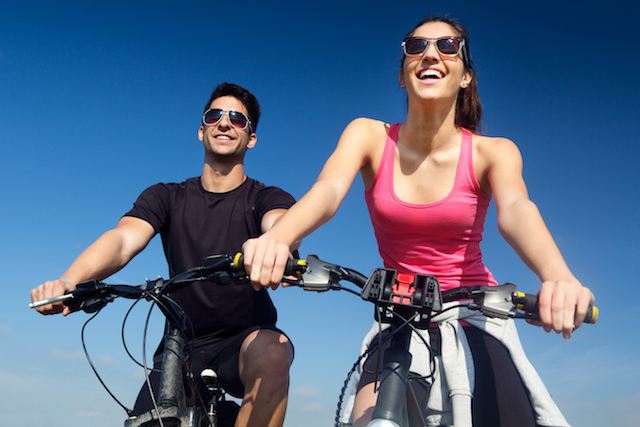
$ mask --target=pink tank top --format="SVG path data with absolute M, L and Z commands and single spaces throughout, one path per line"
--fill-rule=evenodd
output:
M 396 269 L 399 273 L 426 274 L 437 277 L 443 290 L 461 286 L 484 285 L 497 285 L 495 278 L 483 263 L 480 247 L 486 214 L 491 198 L 482 191 L 474 173 L 472 159 L 472 133 L 463 128 L 462 145 L 453 189 L 445 198 L 435 203 L 423 204 L 412 204 L 400 200 L 395 193 L 393 185 L 394 164 L 397 140 L 400 124 L 393 124 L 387 138 L 380 166 L 370 189 L 365 191 L 365 196 L 381 255 L 386 268 Z

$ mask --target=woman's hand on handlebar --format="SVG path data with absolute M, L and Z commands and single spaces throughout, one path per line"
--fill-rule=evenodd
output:
M 543 327 L 548 333 L 552 330 L 559 334 L 562 333 L 565 339 L 569 339 L 575 329 L 581 326 L 589 305 L 593 305 L 595 301 L 595 297 L 589 289 L 583 286 L 576 280 L 561 280 L 559 281 L 547 281 L 543 282 L 538 295 L 539 313 L 540 320 L 532 323 Z
M 31 301 L 34 302 L 43 300 L 63 295 L 67 292 L 73 291 L 75 289 L 75 285 L 61 279 L 45 282 L 31 291 Z M 71 313 L 70 309 L 61 302 L 50 304 L 45 306 L 37 307 L 36 310 L 40 313 L 44 315 L 58 314 L 61 313 L 65 316 Z
M 243 245 L 244 263 L 245 269 L 250 279 L 254 289 L 258 290 L 262 287 L 276 289 L 282 281 L 284 275 L 287 262 L 291 255 L 291 248 L 285 244 L 280 243 L 266 235 L 263 235 L 257 238 L 247 240 Z

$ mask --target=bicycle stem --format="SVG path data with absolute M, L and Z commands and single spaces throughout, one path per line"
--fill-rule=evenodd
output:
M 406 392 L 408 385 L 409 368 L 411 364 L 412 356 L 409 350 L 411 335 L 411 329 L 400 320 L 404 315 L 412 316 L 412 309 L 401 316 L 395 316 L 391 325 L 392 335 L 389 347 L 383 352 L 383 361 L 381 383 L 376 405 L 372 415 L 372 420 L 367 427 L 399 427 L 403 425 L 403 419 L 407 414 L 406 399 Z M 396 311 L 407 311 L 400 308 L 396 307 Z

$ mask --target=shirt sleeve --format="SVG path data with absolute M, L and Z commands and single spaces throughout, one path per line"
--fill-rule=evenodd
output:
M 262 217 L 271 210 L 280 209 L 288 209 L 295 203 L 295 199 L 288 193 L 278 187 L 268 186 L 260 190 L 256 197 L 256 204 L 255 202 L 256 213 L 260 221 Z
M 123 216 L 129 216 L 139 218 L 148 222 L 158 234 L 162 230 L 167 222 L 169 216 L 170 196 L 170 190 L 168 186 L 164 184 L 157 184 L 148 188 L 142 192 L 134 204 L 133 208 Z

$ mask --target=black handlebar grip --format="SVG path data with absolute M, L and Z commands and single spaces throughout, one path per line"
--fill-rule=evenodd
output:
M 527 294 L 519 292 L 515 292 L 513 299 L 516 304 L 518 309 L 528 313 L 538 313 L 538 295 Z M 599 311 L 597 307 L 590 305 L 583 321 L 584 323 L 593 324 L 597 322 Z
M 597 307 L 595 306 L 591 306 L 591 304 L 588 308 L 587 312 L 583 321 L 584 322 L 590 324 L 594 324 L 597 322 L 599 311 Z
M 284 276 L 297 276 L 300 274 L 305 272 L 307 268 L 307 261 L 299 259 L 289 259 L 285 268 Z M 237 253 L 233 260 L 233 266 L 238 270 L 244 271 L 244 258 L 242 253 Z
M 285 276 L 297 276 L 303 273 L 307 270 L 307 261 L 299 259 L 289 259 L 286 266 L 285 271 Z
M 538 313 L 538 299 L 537 295 L 527 294 L 520 292 L 516 292 L 514 295 L 514 301 L 517 305 L 517 308 L 525 312 L 530 313 Z

